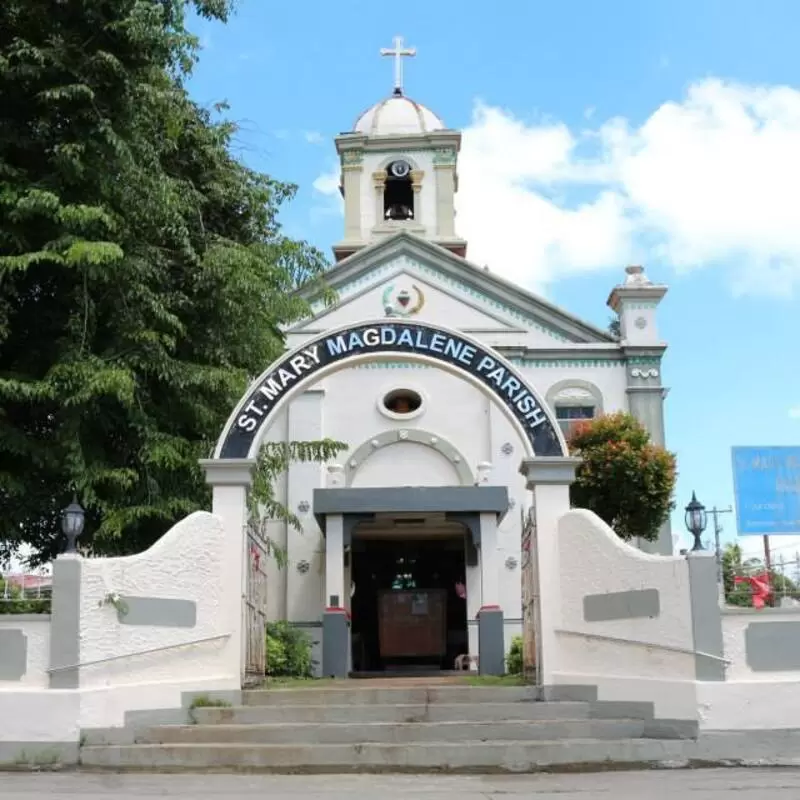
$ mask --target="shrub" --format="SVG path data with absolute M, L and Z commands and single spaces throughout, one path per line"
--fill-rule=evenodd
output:
M 651 443 L 649 434 L 639 421 L 628 413 L 614 413 L 580 424 L 569 438 L 570 451 L 582 459 L 576 471 L 576 478 L 570 490 L 572 506 L 591 510 L 607 523 L 624 540 L 640 537 L 648 541 L 657 540 L 660 527 L 674 507 L 673 494 L 676 477 L 675 457 L 663 448 Z
M 521 675 L 523 672 L 523 637 L 519 635 L 512 637 L 511 647 L 506 658 L 506 663 L 507 673 L 513 675 Z
M 0 576 L 0 614 L 49 614 L 51 610 L 51 601 L 49 597 L 41 598 L 26 598 L 17 585 L 9 584 L 6 599 L 6 583 Z
M 312 642 L 308 634 L 291 626 L 287 621 L 269 622 L 266 627 L 267 641 L 266 648 L 267 675 L 274 677 L 285 677 L 308 678 L 312 676 L 313 659 L 311 654 L 312 648 Z

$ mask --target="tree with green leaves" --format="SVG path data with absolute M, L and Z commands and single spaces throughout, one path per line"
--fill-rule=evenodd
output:
M 189 96 L 184 83 L 197 56 L 197 40 L 185 27 L 187 8 L 224 23 L 230 8 L 229 0 L 4 0 L 0 5 L 0 517 L 0 546 L 11 551 L 21 540 L 31 543 L 44 561 L 61 548 L 59 513 L 76 491 L 88 514 L 83 543 L 91 542 L 96 553 L 119 554 L 144 550 L 185 514 L 208 505 L 209 498 L 197 460 L 208 455 L 228 415 L 245 388 L 284 348 L 282 327 L 308 314 L 309 307 L 296 290 L 325 295 L 320 279 L 327 264 L 320 251 L 283 233 L 276 216 L 296 188 L 247 168 L 230 151 L 237 127 L 222 117 L 223 108 L 201 109 Z M 303 443 L 303 456 L 324 459 L 331 444 Z
M 673 496 L 676 477 L 676 464 L 674 455 L 651 442 L 649 434 L 639 421 L 629 414 L 620 412 L 603 416 L 578 424 L 569 439 L 570 451 L 581 458 L 571 490 L 571 505 L 591 510 L 613 528 L 622 539 L 628 540 L 638 537 L 647 541 L 656 541 L 660 528 L 674 507 Z

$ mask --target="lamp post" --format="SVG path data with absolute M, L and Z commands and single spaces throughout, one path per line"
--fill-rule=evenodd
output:
M 704 550 L 700 537 L 705 530 L 707 525 L 707 516 L 705 508 L 697 499 L 693 490 L 692 498 L 685 510 L 685 523 L 688 530 L 694 537 L 694 544 L 691 552 Z
M 77 502 L 77 496 L 74 496 L 71 504 L 62 511 L 61 527 L 67 541 L 65 553 L 77 553 L 76 542 L 83 530 L 85 519 L 85 512 L 81 505 Z

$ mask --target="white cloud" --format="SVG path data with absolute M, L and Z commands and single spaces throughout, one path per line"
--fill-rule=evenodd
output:
M 319 175 L 312 184 L 314 190 L 322 195 L 329 196 L 339 196 L 340 170 L 338 165 L 334 164 L 325 172 Z
M 657 266 L 669 265 L 679 270 L 715 266 L 728 270 L 734 291 L 786 294 L 800 284 L 800 91 L 792 88 L 747 86 L 710 79 L 694 83 L 680 102 L 666 102 L 638 127 L 623 118 L 595 121 L 595 112 L 585 114 L 587 127 L 576 131 L 555 120 L 524 121 L 505 109 L 477 102 L 470 125 L 465 129 L 459 163 L 458 232 L 469 241 L 469 258 L 519 283 L 539 290 L 561 276 L 609 268 L 617 270 L 628 262 L 646 263 L 655 278 L 665 275 Z M 314 185 L 319 192 L 338 195 L 337 184 L 326 172 Z
M 800 406 L 796 406 L 789 409 L 788 415 L 792 419 L 800 420 Z
M 339 190 L 340 180 L 340 166 L 334 163 L 329 169 L 319 175 L 311 185 L 318 201 L 312 208 L 312 216 L 326 216 L 332 214 L 343 215 L 344 203 Z
M 320 144 L 324 142 L 324 138 L 320 132 L 316 131 L 305 131 L 303 134 L 306 142 L 310 144 Z

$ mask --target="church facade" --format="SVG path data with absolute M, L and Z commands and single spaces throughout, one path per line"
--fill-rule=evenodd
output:
M 276 441 L 334 439 L 348 444 L 336 465 L 293 463 L 275 493 L 301 521 L 303 532 L 272 522 L 269 535 L 288 555 L 286 567 L 268 566 L 268 615 L 307 629 L 319 646 L 316 658 L 325 674 L 412 669 L 453 669 L 460 656 L 479 656 L 482 666 L 501 661 L 523 624 L 522 535 L 531 498 L 519 469 L 522 457 L 566 456 L 565 437 L 575 422 L 618 410 L 630 411 L 646 425 L 656 443 L 664 444 L 662 358 L 665 348 L 657 330 L 657 308 L 667 289 L 648 280 L 641 267 L 629 267 L 606 301 L 620 319 L 620 337 L 586 322 L 469 261 L 468 245 L 455 226 L 460 132 L 448 128 L 435 113 L 404 95 L 398 66 L 393 93 L 360 115 L 350 131 L 336 137 L 344 205 L 344 235 L 333 247 L 336 262 L 326 278 L 339 297 L 333 306 L 314 305 L 312 315 L 287 331 L 287 345 L 294 358 L 262 383 L 262 398 L 277 394 L 306 369 L 305 386 L 269 418 L 265 439 Z M 238 416 L 241 436 L 261 424 L 259 405 L 253 401 Z M 666 524 L 653 552 L 672 553 L 670 528 Z M 246 448 L 231 430 L 228 456 L 244 457 Z M 399 59 L 408 53 L 399 45 L 389 53 Z

